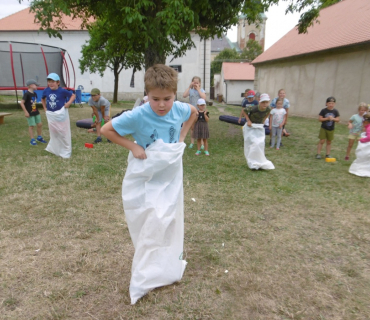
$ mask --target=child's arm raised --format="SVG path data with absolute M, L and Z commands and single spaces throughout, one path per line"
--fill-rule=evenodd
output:
M 185 122 L 184 122 L 180 133 L 180 137 L 179 142 L 183 142 L 191 126 L 193 125 L 197 115 L 197 111 L 195 107 L 189 104 L 189 105 L 191 109 L 191 113 L 189 119 Z
M 131 151 L 134 157 L 140 159 L 147 159 L 146 154 L 144 148 L 130 140 L 124 137 L 119 135 L 113 127 L 111 121 L 105 124 L 101 129 L 101 133 L 108 139 L 113 142 Z

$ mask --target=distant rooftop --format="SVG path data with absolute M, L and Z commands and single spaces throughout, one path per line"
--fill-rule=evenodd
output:
M 318 19 L 320 23 L 315 23 L 307 29 L 308 33 L 304 34 L 299 34 L 297 28 L 294 28 L 268 49 L 256 58 L 252 63 L 255 64 L 297 56 L 314 53 L 322 51 L 361 44 L 370 43 L 370 0 L 344 0 L 335 4 L 320 11 Z
M 240 54 L 241 50 L 239 47 L 237 42 L 231 42 L 227 36 L 223 34 L 221 38 L 216 38 L 211 41 L 211 52 L 216 52 L 214 53 L 220 52 L 226 48 L 234 49 L 238 52 L 239 52 Z
M 38 31 L 40 28 L 40 24 L 35 23 L 35 18 L 34 14 L 29 11 L 29 7 L 22 10 L 6 17 L 0 19 L 0 31 Z M 82 20 L 77 18 L 75 20 L 68 16 L 63 16 L 63 23 L 66 27 L 66 30 L 71 31 L 82 30 L 81 27 Z
M 223 72 L 225 81 L 226 80 L 254 80 L 255 74 L 255 67 L 251 64 L 247 62 L 238 63 L 232 62 L 223 62 L 222 67 Z

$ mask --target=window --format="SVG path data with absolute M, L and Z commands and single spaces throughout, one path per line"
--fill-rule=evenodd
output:
M 182 66 L 180 65 L 170 65 L 170 67 L 177 71 L 179 73 L 183 72 L 182 71 Z

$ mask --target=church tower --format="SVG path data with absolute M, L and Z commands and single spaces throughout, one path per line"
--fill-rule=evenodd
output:
M 242 51 L 245 47 L 247 42 L 251 39 L 258 41 L 261 46 L 264 52 L 265 40 L 265 28 L 267 19 L 266 15 L 262 13 L 261 15 L 262 21 L 259 25 L 253 24 L 249 25 L 247 21 L 246 16 L 244 15 L 239 16 L 239 21 L 237 29 L 237 43 Z

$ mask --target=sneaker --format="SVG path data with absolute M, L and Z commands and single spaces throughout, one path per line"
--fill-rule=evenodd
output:
M 320 154 L 317 154 L 316 157 L 316 159 L 321 159 L 322 158 Z
M 31 139 L 30 142 L 30 143 L 32 146 L 36 146 L 37 144 L 37 143 L 35 139 Z
M 349 157 L 347 155 L 344 160 L 347 161 L 349 160 Z
M 111 142 L 108 138 L 107 141 L 108 143 L 112 143 L 112 140 Z
M 200 150 L 204 150 L 204 145 L 201 145 L 201 146 Z
M 333 158 L 329 155 L 326 155 L 325 159 L 326 158 Z
M 204 152 L 206 156 L 209 156 L 209 152 L 207 151 Z
M 279 150 L 279 148 L 276 148 L 276 150 Z
M 199 149 L 195 154 L 196 156 L 197 154 L 197 156 L 201 154 L 201 151 Z
M 191 143 L 188 148 L 192 149 L 194 145 L 195 144 Z
M 98 137 L 94 140 L 94 144 L 96 144 L 102 142 L 102 138 L 100 136 Z
M 38 136 L 37 139 L 37 141 L 43 143 L 47 143 L 47 141 L 46 141 L 41 137 L 43 136 Z

